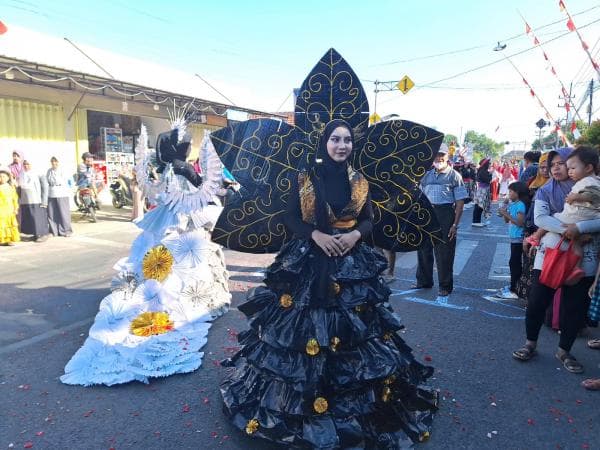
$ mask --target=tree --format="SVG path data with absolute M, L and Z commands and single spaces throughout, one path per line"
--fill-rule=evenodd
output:
M 592 122 L 590 126 L 586 128 L 581 137 L 577 142 L 579 144 L 585 144 L 595 146 L 600 146 L 600 120 L 595 120 L 597 121 Z
M 504 148 L 504 144 L 496 142 L 492 139 L 483 134 L 478 133 L 470 129 L 465 135 L 465 142 L 471 144 L 473 147 L 474 160 L 479 160 L 488 157 L 494 159 L 499 158 Z
M 458 142 L 458 138 L 454 135 L 450 134 L 446 134 L 444 137 L 443 142 L 449 146 L 449 145 L 453 143 L 457 144 Z

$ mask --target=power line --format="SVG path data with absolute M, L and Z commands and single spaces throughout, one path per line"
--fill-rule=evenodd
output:
M 481 45 L 435 54 L 395 61 L 377 64 L 370 66 L 373 67 L 391 65 L 429 59 L 461 53 L 467 52 L 482 48 L 488 48 L 491 44 L 483 44 Z M 546 24 L 534 29 L 534 31 L 537 31 L 559 23 L 564 22 L 564 18 L 556 21 Z M 501 39 L 501 42 L 508 42 L 515 39 L 523 37 L 523 33 L 520 33 L 505 39 Z M 588 12 L 595 9 L 600 8 L 600 4 L 574 14 L 572 16 L 577 16 Z
M 423 87 L 428 86 L 459 77 L 482 69 L 496 64 L 505 61 L 505 58 L 502 58 L 485 64 L 459 73 L 448 77 L 421 85 Z M 523 50 L 509 55 L 509 57 L 514 57 L 530 51 L 536 48 L 538 46 L 534 46 Z M 549 43 L 566 36 L 572 32 L 568 31 L 554 38 L 548 40 L 543 43 L 545 44 Z M 592 25 L 596 23 L 600 22 L 600 18 L 593 21 L 578 28 L 582 29 Z

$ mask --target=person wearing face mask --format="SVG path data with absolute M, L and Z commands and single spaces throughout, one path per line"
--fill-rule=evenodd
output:
M 421 188 L 431 203 L 441 227 L 444 241 L 423 246 L 418 251 L 418 263 L 416 275 L 416 282 L 412 287 L 416 289 L 431 288 L 433 284 L 433 270 L 434 254 L 438 272 L 439 290 L 439 297 L 447 297 L 453 291 L 453 266 L 455 254 L 457 231 L 464 205 L 464 200 L 469 196 L 460 174 L 453 169 L 448 163 L 448 148 L 443 143 L 435 158 L 432 169 L 421 179 Z

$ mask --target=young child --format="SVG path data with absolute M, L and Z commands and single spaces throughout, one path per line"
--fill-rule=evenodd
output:
M 0 169 L 0 244 L 11 246 L 16 242 L 20 241 L 20 237 L 16 215 L 18 211 L 18 196 L 15 187 L 10 183 L 11 175 L 6 169 Z
M 517 285 L 522 273 L 522 258 L 524 231 L 525 215 L 530 202 L 529 191 L 526 184 L 522 182 L 513 182 L 508 187 L 508 198 L 509 202 L 506 208 L 500 208 L 498 213 L 509 225 L 508 230 L 510 241 L 510 258 L 509 262 L 510 274 L 510 285 L 503 288 L 497 295 L 499 298 L 508 299 L 518 299 L 516 291 Z
M 579 146 L 568 157 L 566 162 L 569 178 L 575 182 L 570 192 L 566 198 L 563 211 L 552 215 L 564 225 L 574 224 L 581 221 L 599 219 L 600 215 L 600 179 L 596 174 L 599 162 L 599 154 L 597 149 L 586 146 Z M 547 232 L 539 228 L 527 241 L 537 247 L 541 239 Z M 567 284 L 573 284 L 583 276 L 583 272 L 579 270 L 568 279 Z M 582 248 L 576 241 L 572 250 L 582 255 Z

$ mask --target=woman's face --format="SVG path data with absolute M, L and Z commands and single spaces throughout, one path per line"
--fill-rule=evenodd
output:
M 53 169 L 57 169 L 59 164 L 57 160 L 51 160 L 51 165 Z
M 351 154 L 352 148 L 352 140 L 350 131 L 345 127 L 339 126 L 331 134 L 327 142 L 327 152 L 329 156 L 333 161 L 338 163 L 345 162 Z
M 9 179 L 8 175 L 6 173 L 2 172 L 1 174 L 0 172 L 0 184 L 4 184 L 8 183 Z
M 565 163 L 560 155 L 556 154 L 552 159 L 550 165 L 550 171 L 553 178 L 557 181 L 566 181 L 568 178 L 568 173 L 567 168 Z
M 541 176 L 545 178 L 549 178 L 548 163 L 547 159 L 545 160 L 540 162 L 538 166 L 538 171 L 541 175 Z
M 31 164 L 27 161 L 23 161 L 23 170 L 25 171 L 29 171 L 31 167 Z

